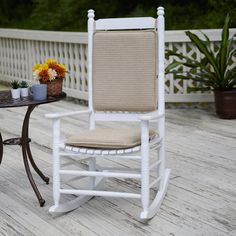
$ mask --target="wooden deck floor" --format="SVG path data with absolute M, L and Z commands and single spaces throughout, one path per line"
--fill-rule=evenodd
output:
M 80 208 L 70 213 L 53 219 L 47 212 L 52 203 L 52 184 L 45 185 L 35 173 L 35 179 L 46 202 L 44 207 L 40 208 L 26 176 L 19 147 L 15 146 L 4 147 L 4 155 L 2 164 L 0 168 L 0 235 L 41 235 L 45 236 L 56 235 L 98 235 L 107 236 L 120 235 L 124 236 L 129 235 L 193 236 L 197 235 L 212 236 L 236 236 L 236 120 L 220 120 L 215 116 L 213 111 L 207 111 L 196 109 L 171 109 L 166 111 L 166 122 L 167 135 L 166 139 L 167 159 L 167 166 L 172 169 L 171 177 L 168 189 L 168 193 L 158 214 L 147 224 L 141 223 L 136 219 L 141 208 L 138 201 L 121 199 L 96 197 Z M 84 108 L 79 105 L 64 101 L 57 103 L 39 106 L 32 114 L 30 124 L 30 135 L 32 139 L 32 151 L 37 163 L 44 173 L 51 177 L 51 165 L 51 121 L 44 118 L 44 114 L 53 111 L 64 111 Z M 0 129 L 4 139 L 19 135 L 21 125 L 25 112 L 25 108 L 0 109 Z M 63 130 L 73 134 L 77 127 L 86 127 L 87 117 L 79 118 L 66 118 L 63 123 Z M 137 182 L 120 181 L 116 179 L 107 180 L 107 190 L 114 186 L 118 189 L 138 189 Z M 137 163 L 131 162 L 125 165 L 136 165 Z M 122 164 L 116 161 L 117 166 Z M 106 164 L 112 164 L 108 160 Z M 67 200 L 63 196 L 62 201 Z

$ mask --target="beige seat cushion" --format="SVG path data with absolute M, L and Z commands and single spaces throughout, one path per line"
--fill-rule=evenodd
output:
M 141 144 L 141 134 L 140 129 L 136 128 L 125 128 L 121 129 L 115 128 L 117 129 L 107 128 L 98 128 L 94 130 L 89 130 L 82 132 L 78 135 L 73 136 L 67 139 L 65 143 L 68 145 L 79 147 L 93 148 L 110 149 L 120 149 L 131 148 L 137 146 Z M 151 139 L 158 135 L 156 133 L 154 130 L 150 130 L 149 134 L 150 138 Z
M 139 112 L 154 111 L 157 107 L 156 80 L 156 32 L 151 30 L 147 31 L 142 31 L 125 31 L 97 32 L 94 34 L 93 63 L 93 95 L 94 109 L 97 111 L 125 111 Z

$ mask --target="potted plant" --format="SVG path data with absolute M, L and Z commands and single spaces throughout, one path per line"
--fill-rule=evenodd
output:
M 35 79 L 40 81 L 40 83 L 47 84 L 47 95 L 50 96 L 57 96 L 61 94 L 62 90 L 62 83 L 66 73 L 66 69 L 65 65 L 58 63 L 56 60 L 52 59 L 48 59 L 42 64 L 35 64 L 33 68 L 33 75 Z
M 16 80 L 14 80 L 10 82 L 12 88 L 11 90 L 11 94 L 13 99 L 19 99 L 20 97 L 20 86 L 18 81 Z
M 230 20 L 229 15 L 227 15 L 223 26 L 221 42 L 217 52 L 213 52 L 210 46 L 210 40 L 207 35 L 203 34 L 205 40 L 200 39 L 196 34 L 187 31 L 186 34 L 197 48 L 202 54 L 202 58 L 198 60 L 192 57 L 187 56 L 172 50 L 166 50 L 167 56 L 173 56 L 176 58 L 166 69 L 166 73 L 175 73 L 175 78 L 184 80 L 191 79 L 196 82 L 199 86 L 193 89 L 203 91 L 211 90 L 214 91 L 216 112 L 219 117 L 225 119 L 236 119 L 236 64 L 232 64 L 232 57 L 236 54 L 235 41 L 234 39 L 235 35 L 231 38 L 229 38 L 229 22 Z M 190 68 L 186 74 L 180 74 L 179 70 L 174 70 L 180 65 Z
M 25 81 L 21 81 L 20 85 L 21 91 L 20 90 L 21 97 L 28 97 L 29 95 L 29 86 L 27 82 Z

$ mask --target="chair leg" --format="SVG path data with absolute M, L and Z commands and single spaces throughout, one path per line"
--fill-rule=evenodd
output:
M 61 204 L 59 203 L 60 197 L 60 173 L 59 175 L 60 167 L 59 145 L 59 133 L 57 132 L 59 129 L 60 124 L 57 124 L 55 121 L 54 128 L 54 133 L 53 160 L 53 191 L 54 205 L 50 207 L 49 211 L 52 215 L 56 215 L 71 211 L 77 208 L 89 200 L 94 197 L 86 195 L 84 196 L 79 196 L 72 200 L 68 202 Z M 89 189 L 90 188 L 91 190 L 95 189 L 99 190 L 102 186 L 105 179 L 106 178 L 100 177 L 94 177 L 90 177 Z M 91 171 L 95 171 L 96 169 L 96 159 L 94 158 L 90 158 L 89 161 L 89 170 Z
M 150 219 L 155 216 L 155 215 L 159 209 L 160 208 L 165 196 L 167 189 L 169 179 L 171 170 L 165 168 L 165 150 L 164 141 L 161 141 L 161 147 L 159 148 L 158 155 L 159 153 L 159 158 L 161 161 L 160 166 L 159 164 L 158 172 L 161 179 L 160 181 L 160 185 L 156 195 L 154 199 L 148 207 L 148 209 L 140 214 L 140 218 L 145 220 Z
M 79 196 L 72 200 L 68 202 L 61 204 L 60 204 L 57 206 L 53 205 L 55 206 L 50 207 L 49 211 L 52 215 L 56 215 L 63 214 L 63 213 L 71 211 L 79 207 L 88 201 L 95 196 L 87 195 L 81 195 L 83 196 Z M 102 189 L 105 178 L 101 177 L 94 177 L 96 178 L 95 183 L 94 189 L 98 190 Z
M 60 131 L 60 120 L 58 119 L 53 122 L 53 193 L 54 205 L 56 208 L 59 204 L 60 196 L 60 172 L 59 174 L 60 168 L 60 160 L 59 149 Z
M 165 171 L 165 145 L 163 139 L 161 142 L 161 145 L 159 149 L 159 157 L 161 162 L 159 166 L 158 173 L 159 171 L 159 177 L 160 175 L 161 179 L 159 187 L 159 191 L 161 191 L 163 189 L 164 185 L 164 181 L 165 177 L 164 179 Z
M 148 121 L 143 121 L 145 122 L 142 122 L 141 130 L 142 138 L 141 136 L 142 141 L 141 148 L 141 153 L 142 157 L 141 164 L 141 196 L 142 206 L 143 210 L 141 214 L 147 214 L 149 205 L 149 195 L 150 191 L 149 186 L 149 126 Z
M 160 175 L 161 179 L 159 187 L 159 191 L 161 191 L 161 188 L 162 190 L 164 186 L 165 164 L 165 120 L 163 117 L 158 123 L 158 131 L 160 134 L 160 135 L 162 138 L 160 145 L 160 147 L 158 153 L 159 158 L 161 162 L 159 166 L 158 173 L 159 171 L 159 177 Z
M 140 214 L 140 218 L 145 220 L 150 219 L 155 216 L 155 215 L 159 209 L 160 208 L 165 196 L 167 189 L 169 179 L 171 170 L 169 169 L 165 169 L 163 177 L 163 187 L 162 189 L 158 191 L 154 199 L 150 205 L 147 212 L 143 212 Z

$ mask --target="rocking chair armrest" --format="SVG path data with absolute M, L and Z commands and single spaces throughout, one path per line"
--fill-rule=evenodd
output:
M 90 114 L 91 112 L 91 110 L 87 109 L 88 110 L 71 111 L 72 112 L 58 113 L 51 113 L 45 114 L 45 117 L 48 118 L 53 119 L 57 119 L 59 118 L 71 116 L 83 114 Z
M 139 116 L 138 119 L 142 121 L 156 120 L 164 117 L 165 116 L 164 112 L 163 114 L 159 114 L 158 111 L 154 111 L 152 112 L 146 113 Z

